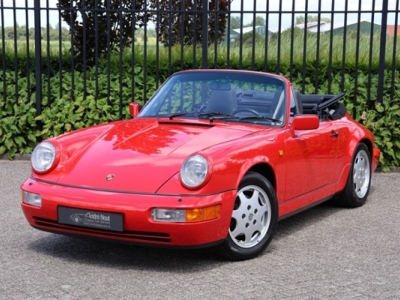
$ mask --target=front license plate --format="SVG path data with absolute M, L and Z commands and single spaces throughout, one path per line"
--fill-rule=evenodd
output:
M 98 229 L 110 230 L 115 231 L 123 231 L 123 218 L 122 214 L 112 213 L 99 211 L 85 210 L 72 208 L 62 207 L 58 207 L 58 223 L 79 226 L 88 227 Z

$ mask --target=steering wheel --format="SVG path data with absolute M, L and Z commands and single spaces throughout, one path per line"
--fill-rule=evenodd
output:
M 243 109 L 238 109 L 233 112 L 233 116 L 234 115 L 238 113 L 245 112 L 253 114 L 257 116 L 261 116 L 256 110 L 247 108 L 241 108 Z

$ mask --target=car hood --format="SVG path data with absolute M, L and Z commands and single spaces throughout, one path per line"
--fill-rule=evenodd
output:
M 169 120 L 163 122 L 152 119 L 137 119 L 129 121 L 124 121 L 108 124 L 66 135 L 56 139 L 64 154 L 56 171 L 45 177 L 64 185 L 110 190 L 155 193 L 162 185 L 179 171 L 183 161 L 192 154 L 219 144 L 229 142 L 260 131 L 264 128 L 260 126 L 246 126 L 242 124 L 227 125 L 223 123 L 216 125 L 210 122 L 188 122 Z

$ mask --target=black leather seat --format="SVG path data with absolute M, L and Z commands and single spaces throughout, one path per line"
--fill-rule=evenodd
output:
M 237 103 L 236 94 L 234 90 L 235 89 L 224 89 L 222 90 L 211 90 L 208 103 L 206 107 L 205 112 L 218 112 L 224 114 L 232 114 L 237 108 Z

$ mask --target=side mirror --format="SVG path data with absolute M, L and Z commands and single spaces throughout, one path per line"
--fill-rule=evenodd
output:
M 129 111 L 130 115 L 134 118 L 138 115 L 141 108 L 139 104 L 137 103 L 130 103 L 129 106 Z
M 317 115 L 313 115 L 309 114 L 311 115 L 299 115 L 294 117 L 291 124 L 290 131 L 293 137 L 296 136 L 295 131 L 296 130 L 311 130 L 318 129 L 319 127 L 319 118 Z

